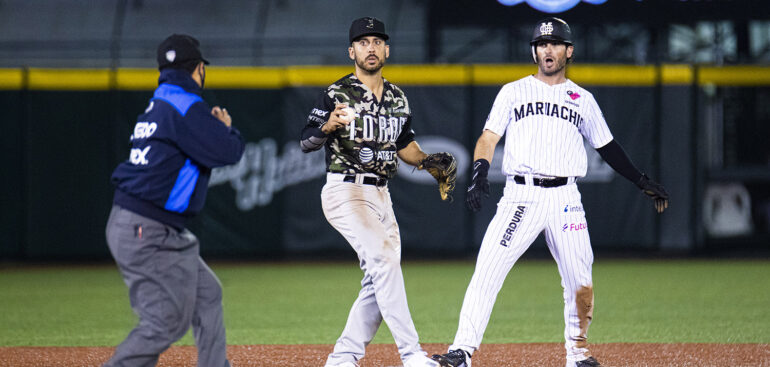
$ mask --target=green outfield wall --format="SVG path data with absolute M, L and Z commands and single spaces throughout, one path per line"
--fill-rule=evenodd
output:
M 0 107 L 4 112 L 2 141 L 3 177 L 0 181 L 2 237 L 0 257 L 7 260 L 66 259 L 108 259 L 104 230 L 113 191 L 108 178 L 116 164 L 128 157 L 128 139 L 137 115 L 144 110 L 157 82 L 157 71 L 149 69 L 1 69 L 0 74 Z M 568 76 L 594 93 L 614 134 L 638 167 L 665 184 L 672 197 L 670 210 L 657 217 L 650 202 L 634 186 L 616 174 L 589 148 L 589 175 L 579 182 L 594 247 L 598 250 L 697 252 L 708 240 L 700 223 L 702 194 L 711 176 L 701 168 L 701 120 L 706 91 L 727 88 L 760 89 L 770 87 L 770 70 L 760 67 L 701 67 L 686 65 L 639 66 L 617 65 L 573 65 Z M 242 162 L 214 171 L 205 210 L 190 226 L 201 240 L 203 255 L 226 258 L 277 258 L 351 253 L 347 245 L 325 220 L 320 208 L 320 190 L 324 180 L 324 153 L 301 154 L 297 139 L 319 90 L 352 70 L 350 66 L 296 66 L 275 68 L 210 67 L 203 97 L 212 105 L 225 105 L 248 143 Z M 496 207 L 491 199 L 479 214 L 471 214 L 462 206 L 473 147 L 500 86 L 534 72 L 533 65 L 392 65 L 385 68 L 385 77 L 405 90 L 412 107 L 417 139 L 426 151 L 448 150 L 458 157 L 460 173 L 455 203 L 442 203 L 429 176 L 404 165 L 390 185 L 406 256 L 431 254 L 464 255 L 473 254 Z M 490 177 L 494 198 L 500 197 L 504 181 L 496 159 Z M 533 251 L 545 251 L 541 238 Z

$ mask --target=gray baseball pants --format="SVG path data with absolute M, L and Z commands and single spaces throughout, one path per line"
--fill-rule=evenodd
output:
M 120 345 L 105 366 L 116 367 L 155 366 L 161 353 L 184 335 L 192 325 L 198 353 L 198 367 L 230 366 L 226 356 L 226 343 L 222 304 L 222 290 L 219 281 L 199 255 L 199 243 L 196 237 L 186 229 L 182 231 L 114 205 L 106 229 L 107 243 L 128 288 L 131 307 L 139 318 L 139 322 Z
M 388 188 L 345 182 L 333 182 L 334 174 L 329 174 L 329 180 L 322 190 L 322 205 L 325 216 L 332 226 L 343 235 L 358 255 L 364 275 L 358 297 L 351 308 L 345 328 L 336 343 L 333 352 L 327 357 L 326 366 L 332 366 L 348 362 L 356 362 L 364 356 L 365 348 L 374 337 L 382 321 L 387 323 L 403 361 L 415 355 L 425 355 L 418 341 L 418 335 L 409 311 L 403 276 L 400 265 L 401 246 L 399 229 L 394 214 Z

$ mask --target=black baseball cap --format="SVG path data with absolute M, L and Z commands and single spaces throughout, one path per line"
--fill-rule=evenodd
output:
M 349 39 L 350 43 L 354 42 L 357 39 L 364 36 L 373 35 L 377 36 L 387 41 L 389 37 L 385 32 L 385 27 L 383 22 L 376 18 L 372 17 L 363 17 L 353 21 L 350 27 L 349 34 Z
M 534 28 L 533 32 L 533 36 L 530 42 L 531 46 L 540 41 L 552 41 L 564 43 L 572 46 L 572 34 L 569 25 L 562 19 L 554 17 L 549 17 L 538 22 Z
M 159 69 L 170 67 L 179 67 L 190 61 L 201 61 L 208 65 L 210 63 L 203 58 L 199 48 L 199 41 L 192 36 L 181 34 L 172 34 L 159 45 L 157 51 L 157 59 Z

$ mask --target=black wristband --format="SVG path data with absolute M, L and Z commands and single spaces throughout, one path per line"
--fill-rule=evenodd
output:
M 490 164 L 487 160 L 482 158 L 475 161 L 473 167 L 473 172 L 472 179 L 476 179 L 474 178 L 479 177 L 485 178 L 487 177 L 489 168 L 490 168 Z

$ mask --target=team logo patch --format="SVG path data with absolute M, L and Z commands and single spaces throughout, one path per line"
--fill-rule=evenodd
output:
M 170 50 L 166 52 L 165 56 L 166 58 L 169 62 L 173 62 L 174 61 L 176 57 L 176 53 L 175 50 Z
M 500 242 L 500 246 L 508 247 L 509 245 L 508 243 L 511 239 L 513 234 L 517 229 L 520 222 L 521 222 L 526 211 L 526 206 L 518 206 L 513 216 L 506 229 Z
M 566 92 L 570 97 L 573 100 L 575 100 L 581 97 L 579 94 L 570 90 Z
M 551 35 L 554 29 L 551 21 L 547 23 L 543 22 L 540 27 L 539 32 L 540 30 L 541 35 Z
M 373 152 L 370 148 L 366 147 L 363 147 L 359 152 L 359 158 L 362 163 L 367 163 L 371 162 L 374 156 Z

